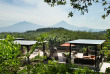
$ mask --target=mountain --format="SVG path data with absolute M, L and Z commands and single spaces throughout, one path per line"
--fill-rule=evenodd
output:
M 71 25 L 64 21 L 62 21 L 58 23 L 52 26 L 52 27 L 56 27 L 56 28 L 60 27 L 70 30 L 74 30 L 74 31 L 78 30 L 78 27 L 77 27 L 73 25 Z
M 52 26 L 53 27 L 57 28 L 60 27 L 70 30 L 75 31 L 86 31 L 89 32 L 87 31 L 95 32 L 104 31 L 104 29 L 96 29 L 84 27 L 79 27 L 72 25 L 71 25 L 64 21 L 62 21 Z
M 6 27 L 4 27 L 0 28 L 0 32 L 24 32 L 34 30 L 41 28 L 45 28 L 46 27 L 39 25 L 28 22 L 24 21 L 22 22 L 20 22 L 10 26 Z M 104 29 L 96 29 L 84 27 L 79 27 L 72 25 L 71 25 L 64 21 L 62 21 L 50 27 L 60 28 L 58 27 L 61 27 L 69 30 L 76 31 L 86 31 L 89 32 L 87 31 L 95 32 L 104 31 Z
M 39 28 L 44 28 L 44 26 L 39 25 L 28 22 L 24 21 L 22 22 L 20 22 L 10 26 L 6 27 L 0 28 L 0 32 L 25 32 L 29 30 L 35 30 Z

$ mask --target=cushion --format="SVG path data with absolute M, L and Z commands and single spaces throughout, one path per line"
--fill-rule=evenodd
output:
M 95 58 L 95 56 L 93 55 L 91 55 L 91 58 Z

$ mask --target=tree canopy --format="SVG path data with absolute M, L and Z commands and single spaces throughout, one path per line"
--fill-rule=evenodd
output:
M 71 7 L 73 7 L 73 11 L 70 11 L 68 15 L 70 16 L 68 17 L 72 17 L 74 13 L 74 10 L 76 10 L 80 11 L 83 16 L 86 11 L 88 14 L 88 7 L 93 5 L 93 3 L 101 3 L 102 5 L 103 7 L 104 5 L 104 9 L 103 9 L 105 12 L 105 14 L 102 14 L 102 18 L 105 19 L 105 17 L 109 16 L 110 12 L 110 0 L 48 0 L 44 0 L 44 2 L 45 2 L 52 6 L 52 7 L 56 5 L 65 5 L 67 2 L 68 1 L 70 2 Z
M 110 38 L 110 29 L 108 29 L 106 35 L 109 40 Z

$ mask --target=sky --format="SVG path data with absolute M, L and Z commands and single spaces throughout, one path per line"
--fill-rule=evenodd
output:
M 82 27 L 86 27 L 100 29 L 109 29 L 110 27 L 110 16 L 108 16 L 105 20 L 100 17 L 106 12 L 102 11 L 104 10 L 101 4 L 102 3 L 94 4 L 93 5 L 89 7 L 89 13 L 85 13 L 85 15 L 81 15 L 81 13 L 77 11 L 75 11 L 74 16 L 68 18 L 68 14 L 70 11 L 74 11 L 72 7 L 70 5 L 68 0 L 66 1 L 68 1 L 66 5 L 65 6 L 61 5 L 52 7 L 46 3 L 45 4 L 44 0 L 0 0 L 0 27 L 4 27 L 9 26 L 15 24 L 19 22 L 25 21 L 40 25 L 49 26 L 51 26 L 61 21 L 65 21 L 70 24 L 75 26 Z

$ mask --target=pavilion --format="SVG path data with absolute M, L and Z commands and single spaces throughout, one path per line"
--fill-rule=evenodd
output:
M 25 38 L 15 38 L 15 40 L 25 40 Z
M 88 46 L 95 46 L 95 67 L 97 67 L 97 63 L 96 65 L 97 61 L 97 45 L 100 45 L 101 47 L 101 51 L 102 49 L 102 44 L 107 40 L 97 40 L 85 39 L 77 39 L 79 40 L 75 40 L 66 42 L 66 43 L 70 43 L 70 61 L 71 59 L 71 44 L 78 45 L 83 45 L 87 46 L 87 53 L 88 53 Z M 88 55 L 88 54 L 87 54 L 87 55 Z
M 21 45 L 21 52 L 23 50 L 23 46 L 25 46 L 27 48 L 27 52 L 29 52 L 31 46 L 35 45 L 37 41 L 27 40 L 15 40 L 14 42 Z M 45 52 L 45 43 L 47 43 L 47 41 L 44 41 L 43 44 L 43 55 Z M 28 61 L 28 65 L 30 63 L 29 56 L 27 57 Z M 38 41 L 38 43 L 39 43 L 39 42 Z

